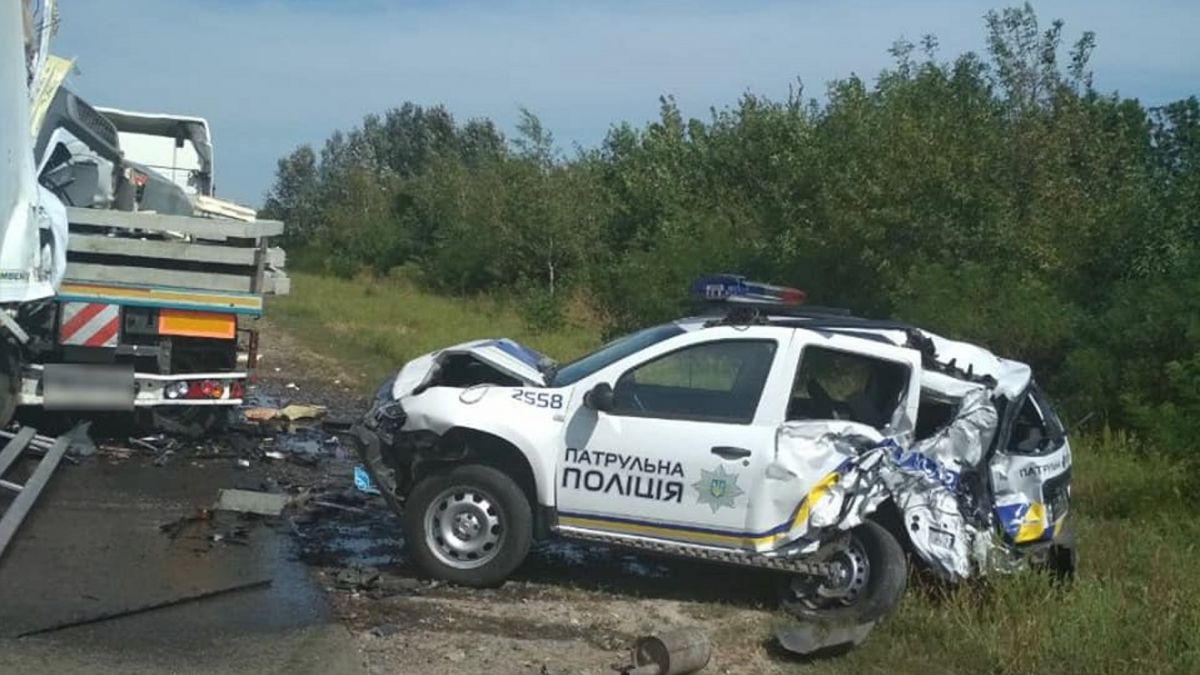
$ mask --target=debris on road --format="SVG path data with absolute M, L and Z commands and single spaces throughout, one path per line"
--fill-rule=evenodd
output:
M 363 493 L 371 495 L 379 495 L 380 492 L 373 482 L 369 474 L 363 465 L 355 465 L 354 470 L 354 481 L 356 489 Z
M 274 581 L 269 578 L 217 589 L 133 608 L 109 612 L 83 619 L 61 623 L 46 627 L 27 631 L 20 633 L 15 637 L 22 638 L 49 633 L 71 628 L 98 623 L 189 603 L 213 598 L 238 592 L 254 590 L 269 587 Z
M 712 646 L 706 634 L 701 629 L 693 627 L 685 627 L 664 632 L 657 635 L 639 637 L 634 647 L 632 655 L 633 667 L 623 671 L 624 675 L 683 675 L 700 671 L 709 663 L 712 653 Z
M 790 652 L 803 656 L 811 656 L 826 652 L 853 647 L 862 643 L 870 634 L 875 626 L 875 621 L 861 624 L 835 625 L 810 621 L 802 622 L 793 621 L 775 628 L 775 637 L 783 648 Z
M 159 526 L 159 531 L 167 535 L 171 540 L 178 538 L 180 534 L 190 526 L 202 522 L 208 522 L 212 520 L 214 514 L 211 510 L 203 508 L 197 508 L 194 514 L 182 516 L 174 520 Z
M 281 408 L 261 407 L 247 408 L 241 412 L 247 420 L 255 422 L 265 422 L 279 420 L 292 422 L 304 420 L 313 420 L 323 418 L 328 409 L 323 406 L 299 404 L 290 404 Z
M 48 447 L 36 453 L 33 446 L 38 441 L 34 428 L 26 427 L 15 432 L 0 452 L 0 492 L 10 492 L 16 495 L 0 515 L 0 556 L 2 554 L 64 456 L 70 441 L 65 437 L 59 438 Z M 2 477 L 7 474 L 12 480 L 17 478 L 17 471 L 11 471 L 25 455 L 40 457 L 31 472 L 24 475 L 22 484 Z
M 221 489 L 217 501 L 213 508 L 219 511 L 233 511 L 275 517 L 280 516 L 285 508 L 292 502 L 293 498 L 288 495 L 237 489 Z

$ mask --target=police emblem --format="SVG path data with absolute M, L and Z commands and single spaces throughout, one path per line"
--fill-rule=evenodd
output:
M 745 493 L 737 484 L 738 474 L 731 474 L 726 472 L 723 466 L 718 465 L 714 471 L 701 470 L 701 479 L 691 485 L 697 490 L 698 496 L 697 504 L 706 504 L 711 507 L 713 514 L 723 507 L 735 508 L 735 499 Z

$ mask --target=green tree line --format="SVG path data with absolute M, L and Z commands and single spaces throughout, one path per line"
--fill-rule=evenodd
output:
M 289 222 L 288 243 L 306 263 L 339 276 L 406 266 L 434 290 L 456 293 L 501 290 L 535 298 L 548 321 L 566 292 L 582 292 L 607 317 L 613 332 L 676 316 L 687 309 L 686 285 L 700 274 L 727 271 L 806 289 L 814 303 L 845 306 L 869 316 L 894 316 L 1029 362 L 1074 419 L 1132 427 L 1159 446 L 1186 452 L 1200 425 L 1200 105 L 1195 97 L 1156 107 L 1094 89 L 1089 57 L 1096 43 L 1091 32 L 1065 44 L 1062 21 L 1043 26 L 1027 5 L 986 14 L 987 52 L 940 59 L 935 37 L 892 45 L 893 64 L 871 82 L 854 75 L 831 82 L 822 100 L 806 99 L 798 83 L 785 101 L 749 94 L 703 119 L 685 119 L 671 98 L 663 98 L 658 119 L 646 125 L 614 124 L 599 147 L 562 154 L 536 116 L 525 110 L 511 140 L 489 120 L 456 121 L 446 108 L 405 104 L 330 137 L 318 153 L 305 145 L 281 160 L 264 210 Z

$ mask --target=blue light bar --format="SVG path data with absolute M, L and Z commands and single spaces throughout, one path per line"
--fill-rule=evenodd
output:
M 691 295 L 699 301 L 739 303 L 762 303 L 796 305 L 804 303 L 806 299 L 806 293 L 798 289 L 749 281 L 744 276 L 728 274 L 721 274 L 702 277 L 691 284 Z

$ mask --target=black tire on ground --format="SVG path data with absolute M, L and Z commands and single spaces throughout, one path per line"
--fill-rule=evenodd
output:
M 525 559 L 532 542 L 533 520 L 531 504 L 523 491 L 509 476 L 492 467 L 474 464 L 462 464 L 428 476 L 417 483 L 407 497 L 402 522 L 408 555 L 415 566 L 424 574 L 460 585 L 475 587 L 493 587 L 502 584 Z M 486 562 L 464 560 L 457 565 L 447 561 L 445 554 L 439 554 L 433 547 L 439 547 L 439 530 L 430 527 L 431 508 L 446 512 L 446 501 L 478 494 L 492 509 L 488 512 L 498 519 L 498 540 L 494 545 L 496 550 L 486 553 Z
M 869 571 L 865 585 L 851 604 L 830 603 L 823 606 L 814 607 L 799 600 L 790 583 L 784 591 L 783 608 L 799 618 L 842 623 L 843 622 L 858 624 L 880 620 L 892 613 L 906 590 L 908 575 L 907 559 L 901 546 L 890 532 L 879 524 L 868 520 L 851 531 L 852 542 L 859 546 L 869 562 Z

